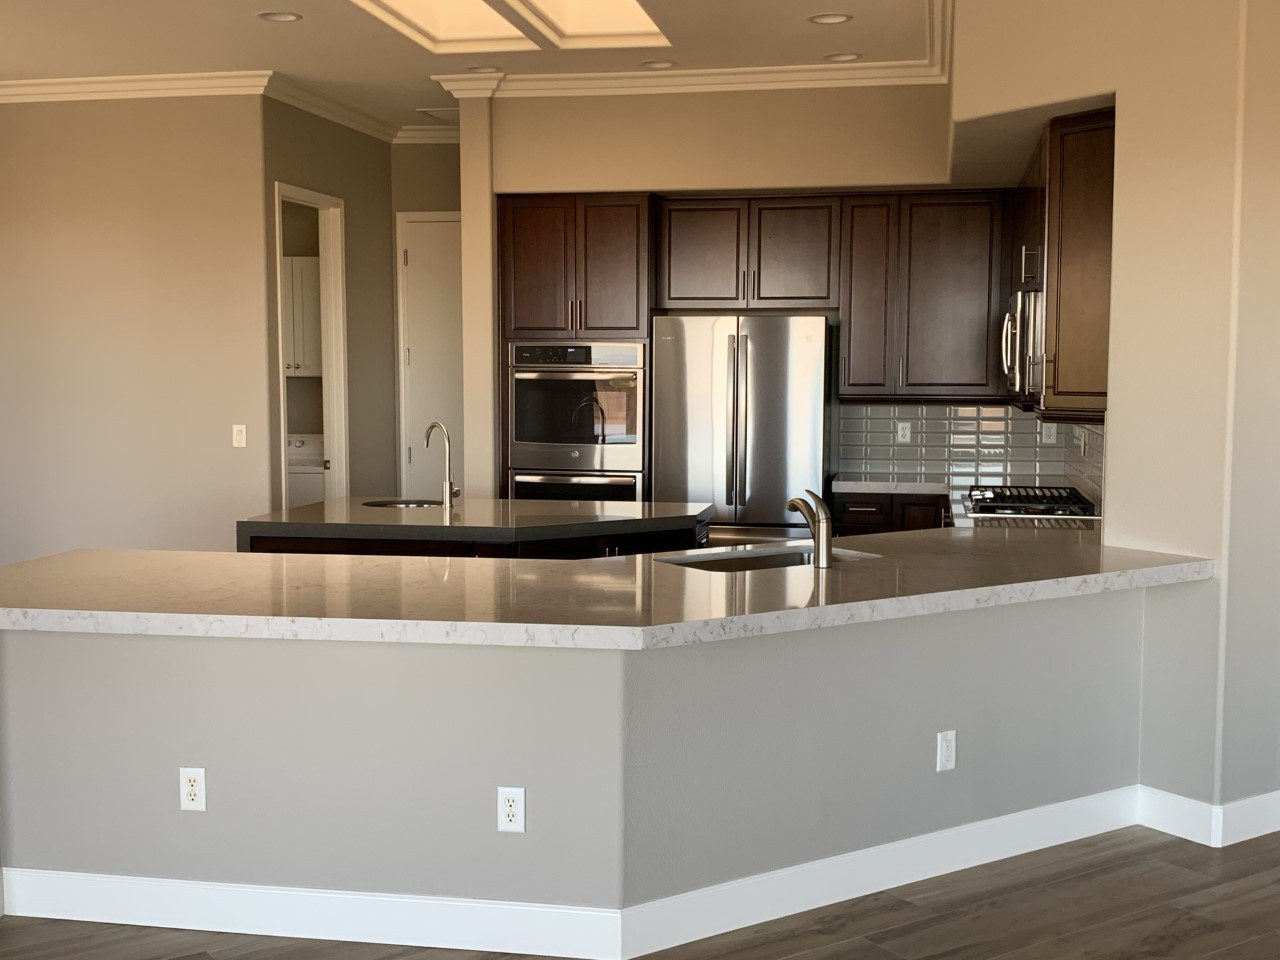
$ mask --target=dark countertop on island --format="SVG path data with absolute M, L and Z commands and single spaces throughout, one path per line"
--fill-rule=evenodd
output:
M 693 529 L 708 522 L 714 510 L 710 504 L 656 502 L 457 499 L 448 518 L 440 506 L 399 508 L 366 506 L 367 502 L 386 499 L 366 496 L 332 499 L 250 518 L 236 523 L 239 550 L 247 550 L 250 537 L 339 538 L 509 543 L 606 535 L 629 535 Z

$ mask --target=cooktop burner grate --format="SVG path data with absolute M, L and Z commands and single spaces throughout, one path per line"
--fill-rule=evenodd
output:
M 972 486 L 968 492 L 973 514 L 990 514 L 994 513 L 1018 515 L 1096 516 L 1096 506 L 1074 487 L 1022 486 Z

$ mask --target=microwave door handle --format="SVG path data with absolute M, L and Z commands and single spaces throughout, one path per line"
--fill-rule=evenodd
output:
M 1002 373 L 1007 377 L 1010 372 L 1009 368 L 1010 364 L 1009 349 L 1009 337 L 1012 320 L 1012 313 L 1006 312 L 1003 320 L 1000 339 L 1001 349 L 1001 353 Z

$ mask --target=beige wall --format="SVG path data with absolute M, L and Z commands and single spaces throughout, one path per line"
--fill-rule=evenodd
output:
M 1277 442 L 1277 415 L 1280 411 L 1280 380 L 1274 367 L 1280 354 L 1280 309 L 1277 305 L 1276 282 L 1280 266 L 1280 57 L 1280 5 L 1268 0 L 1249 0 L 1247 14 L 1242 137 L 1239 239 L 1239 278 L 1230 436 L 1232 454 L 1229 479 L 1227 616 L 1225 621 L 1222 786 L 1223 797 L 1234 798 L 1280 789 L 1280 593 L 1275 586 L 1280 564 L 1280 521 L 1274 511 L 1258 505 L 1274 502 L 1280 471 L 1280 446 Z
M 391 145 L 271 99 L 263 99 L 263 119 L 265 192 L 270 197 L 275 180 L 343 199 L 346 237 L 347 348 L 350 481 L 352 495 L 385 495 L 397 492 L 396 453 L 393 221 L 391 198 Z M 273 200 L 265 205 L 268 226 L 274 217 Z M 274 252 L 267 250 L 268 263 L 274 264 Z M 269 303 L 275 303 L 273 288 Z
M 86 546 L 234 549 L 234 522 L 269 507 L 269 378 L 262 180 L 261 104 L 255 97 L 0 105 L 0 564 Z M 231 424 L 247 425 L 248 447 L 231 448 Z
M 1234 0 L 1073 0 L 1071 4 L 1028 3 L 1023 0 L 961 0 L 956 5 L 952 104 L 956 122 L 1115 91 L 1117 109 L 1116 170 L 1106 488 L 1108 541 L 1216 557 L 1222 549 L 1226 410 L 1232 266 L 1237 24 Z M 1182 448 L 1193 437 L 1197 455 L 1168 466 L 1168 451 Z
M 391 146 L 391 171 L 392 207 L 395 212 L 460 211 L 460 147 L 456 144 L 399 144 Z
M 949 141 L 948 88 L 943 85 L 689 94 L 494 100 L 494 186 L 497 193 L 518 192 L 788 188 L 937 183 L 947 179 Z

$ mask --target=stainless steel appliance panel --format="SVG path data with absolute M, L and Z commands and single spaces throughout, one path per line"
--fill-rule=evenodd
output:
M 736 522 L 756 524 L 796 524 L 799 515 L 786 513 L 785 505 L 791 497 L 803 495 L 804 490 L 822 491 L 826 318 L 821 316 L 742 317 L 738 325 L 737 509 Z
M 522 470 L 549 470 L 641 472 L 644 467 L 645 381 L 643 367 L 644 345 L 636 343 L 593 344 L 589 343 L 540 344 L 513 343 L 507 418 L 511 467 Z
M 512 470 L 509 491 L 512 499 L 596 501 L 640 501 L 642 490 L 642 474 L 609 474 L 599 473 L 577 474 L 527 473 Z
M 715 521 L 732 522 L 736 519 L 734 490 L 737 481 L 735 450 L 737 407 L 737 316 L 718 317 L 656 317 L 654 323 L 653 374 L 653 499 L 659 501 L 713 503 Z

